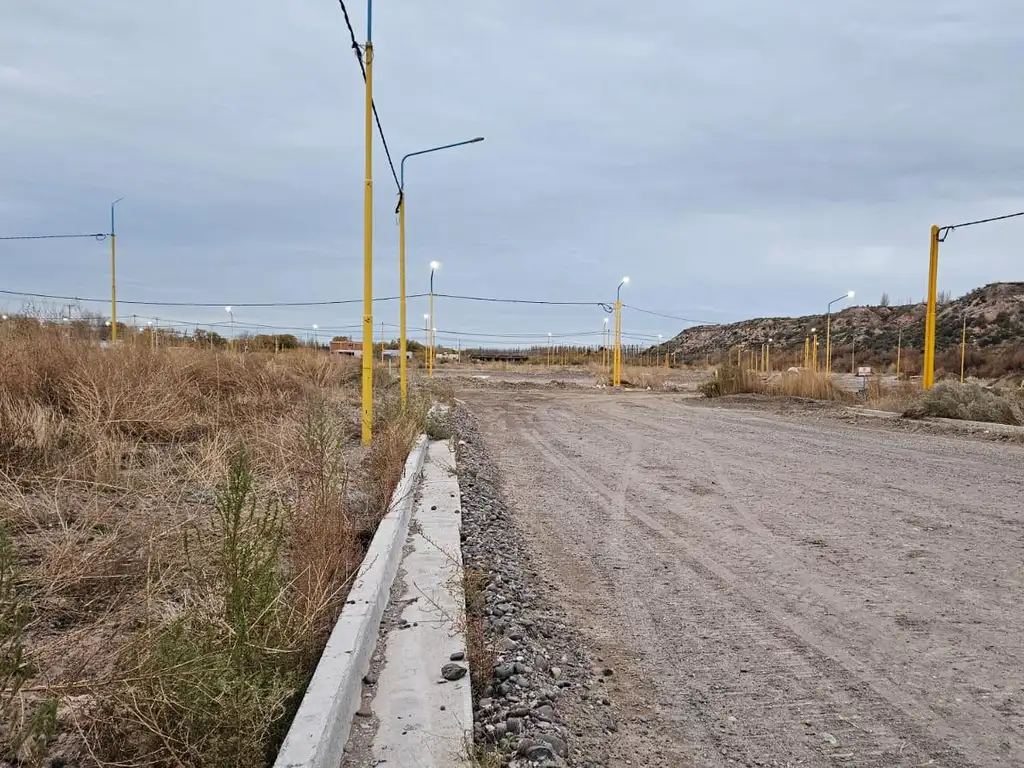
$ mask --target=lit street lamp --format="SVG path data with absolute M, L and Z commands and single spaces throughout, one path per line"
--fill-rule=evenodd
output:
M 826 341 L 826 348 L 825 352 L 826 356 L 825 367 L 826 376 L 830 375 L 831 371 L 831 358 L 830 335 L 831 306 L 835 303 L 847 299 L 851 299 L 855 297 L 855 292 L 852 289 L 845 294 L 833 300 L 828 303 L 827 312 Z
M 402 159 L 400 165 L 399 199 L 397 210 L 399 218 L 399 253 L 400 263 L 399 267 L 400 317 L 399 340 L 400 372 L 400 394 L 402 406 L 406 405 L 407 397 L 407 375 L 406 358 L 407 336 L 406 319 L 405 236 L 405 217 L 406 201 L 404 179 L 404 173 L 405 163 L 409 158 L 475 143 L 482 142 L 484 137 L 476 137 L 472 139 L 434 147 L 406 154 Z
M 229 349 L 233 350 L 234 346 L 235 326 L 233 314 L 232 310 L 232 306 L 226 306 L 225 311 L 229 314 L 231 326 L 231 339 L 229 342 Z
M 621 385 L 621 370 L 622 366 L 621 355 L 621 288 L 630 282 L 630 277 L 623 277 L 617 288 L 615 308 L 615 334 L 614 351 L 613 374 L 613 386 L 618 387 Z

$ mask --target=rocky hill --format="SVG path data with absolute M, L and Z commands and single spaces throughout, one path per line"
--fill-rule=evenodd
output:
M 1024 370 L 1024 282 L 990 284 L 974 290 L 960 298 L 940 302 L 937 313 L 937 363 L 941 367 L 944 361 L 943 350 L 955 350 L 958 367 L 962 321 L 966 315 L 969 357 L 1000 361 L 999 369 Z M 792 318 L 757 318 L 729 324 L 690 327 L 658 348 L 662 352 L 675 353 L 679 362 L 695 363 L 720 360 L 740 345 L 756 350 L 771 337 L 773 354 L 780 361 L 796 363 L 801 359 L 804 341 L 813 326 L 818 330 L 819 347 L 823 355 L 825 335 L 825 315 L 814 315 Z M 832 314 L 832 344 L 835 354 L 848 356 L 855 346 L 858 359 L 865 364 L 884 364 L 893 361 L 901 329 L 904 358 L 912 367 L 916 351 L 923 348 L 925 303 L 896 306 L 852 306 Z M 993 370 L 990 375 L 1001 375 L 1007 370 Z

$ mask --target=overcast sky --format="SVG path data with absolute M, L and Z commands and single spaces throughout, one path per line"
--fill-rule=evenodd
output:
M 1019 75 L 1024 69 L 1024 5 L 1016 0 L 863 0 L 857 3 L 658 0 L 637 3 L 602 0 L 439 0 L 378 3 L 374 9 L 376 103 L 394 156 L 483 134 L 486 142 L 411 161 L 407 164 L 409 292 L 425 292 L 431 258 L 442 262 L 435 289 L 444 293 L 570 301 L 612 301 L 621 276 L 631 276 L 622 299 L 645 310 L 714 321 L 816 312 L 850 288 L 862 302 L 922 298 L 926 283 L 928 227 L 1024 209 L 1024 124 Z M 113 0 L 5 0 L 0 12 L 0 235 L 107 231 L 109 202 L 118 197 L 119 295 L 122 299 L 227 303 L 359 299 L 362 285 L 363 89 L 337 0 L 183 0 L 159 4 Z M 109 296 L 108 243 L 65 241 L 0 242 L 1 289 L 93 297 Z M 1023 279 L 1024 218 L 953 233 L 943 248 L 940 288 L 959 294 L 988 281 Z M 600 307 L 533 307 L 438 300 L 438 333 L 547 334 L 600 329 Z M 396 189 L 378 142 L 375 146 L 375 296 L 397 293 Z M 360 306 L 303 309 L 234 309 L 236 322 L 329 329 L 359 324 Z M 203 323 L 224 322 L 224 309 L 122 307 L 119 313 Z M 685 323 L 624 311 L 625 334 L 672 335 Z M 397 323 L 397 303 L 377 304 L 374 322 Z M 348 3 L 359 38 L 365 35 L 366 7 Z M 421 330 L 425 299 L 412 299 L 409 326 Z M 22 302 L 0 298 L 9 311 Z

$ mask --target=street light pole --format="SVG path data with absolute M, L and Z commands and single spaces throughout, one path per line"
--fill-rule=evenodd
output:
M 825 371 L 827 377 L 831 372 L 831 358 L 830 335 L 831 306 L 839 301 L 855 297 L 855 292 L 851 290 L 842 296 L 830 301 L 827 308 L 827 316 L 825 362 Z
M 229 342 L 229 349 L 233 351 L 235 344 L 235 327 L 233 314 L 231 306 L 226 306 L 225 310 L 229 315 L 231 326 L 231 338 Z
M 615 334 L 614 351 L 613 374 L 613 386 L 617 387 L 621 386 L 622 361 L 621 358 L 621 288 L 625 285 L 629 283 L 630 278 L 627 276 L 622 279 L 617 288 L 615 308 Z
M 440 267 L 440 263 L 433 260 L 430 264 L 429 310 L 429 325 L 431 329 L 429 344 L 428 361 L 428 377 L 432 378 L 434 365 L 434 331 L 435 327 L 434 306 L 434 273 Z
M 115 206 L 124 198 L 119 198 L 110 205 L 111 222 L 110 237 L 111 247 L 111 341 L 112 345 L 116 343 L 117 339 L 117 312 L 116 289 L 116 237 L 115 214 Z
M 372 19 L 372 0 L 367 0 L 367 32 L 365 49 L 365 161 L 364 204 L 364 291 L 363 304 L 361 380 L 361 437 L 363 445 L 368 445 L 372 438 L 373 394 L 373 333 L 372 288 L 373 222 L 373 186 L 372 163 L 373 127 L 373 98 L 372 94 L 373 72 Z
M 967 316 L 966 318 L 966 311 L 963 316 L 961 352 L 960 381 L 963 385 L 965 377 L 965 364 L 966 342 L 966 324 Z
M 400 174 L 398 212 L 399 220 L 399 260 L 400 326 L 399 330 L 400 380 L 400 392 L 401 402 L 404 408 L 407 402 L 407 365 L 406 361 L 407 339 L 406 316 L 407 309 L 406 296 L 405 214 L 406 204 L 404 180 L 404 169 L 406 160 L 412 157 L 483 141 L 485 137 L 476 137 L 472 139 L 430 148 L 406 154 L 402 159 L 400 165 Z
M 817 373 L 819 367 L 818 356 L 818 341 L 815 327 L 811 327 L 812 339 L 812 360 L 811 369 Z

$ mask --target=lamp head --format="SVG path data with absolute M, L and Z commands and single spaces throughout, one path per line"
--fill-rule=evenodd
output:
M 318 324 L 313 324 L 312 327 L 313 330 L 318 330 Z
M 630 278 L 627 276 L 626 276 L 622 278 L 622 282 L 623 284 L 627 284 L 630 282 Z
M 816 331 L 816 327 L 813 327 L 809 330 L 813 333 L 817 332 Z
M 474 143 L 481 142 L 485 140 L 485 137 L 481 136 L 474 138 L 470 140 L 470 143 Z
M 431 270 L 435 270 L 439 268 L 441 265 L 438 261 L 431 261 L 429 267 L 430 265 Z
M 424 314 L 423 317 L 424 320 L 429 320 L 429 314 Z
M 851 299 L 855 297 L 855 291 L 851 290 L 847 292 L 847 298 Z
M 232 306 L 226 306 L 225 309 L 226 312 L 231 313 L 232 311 Z

